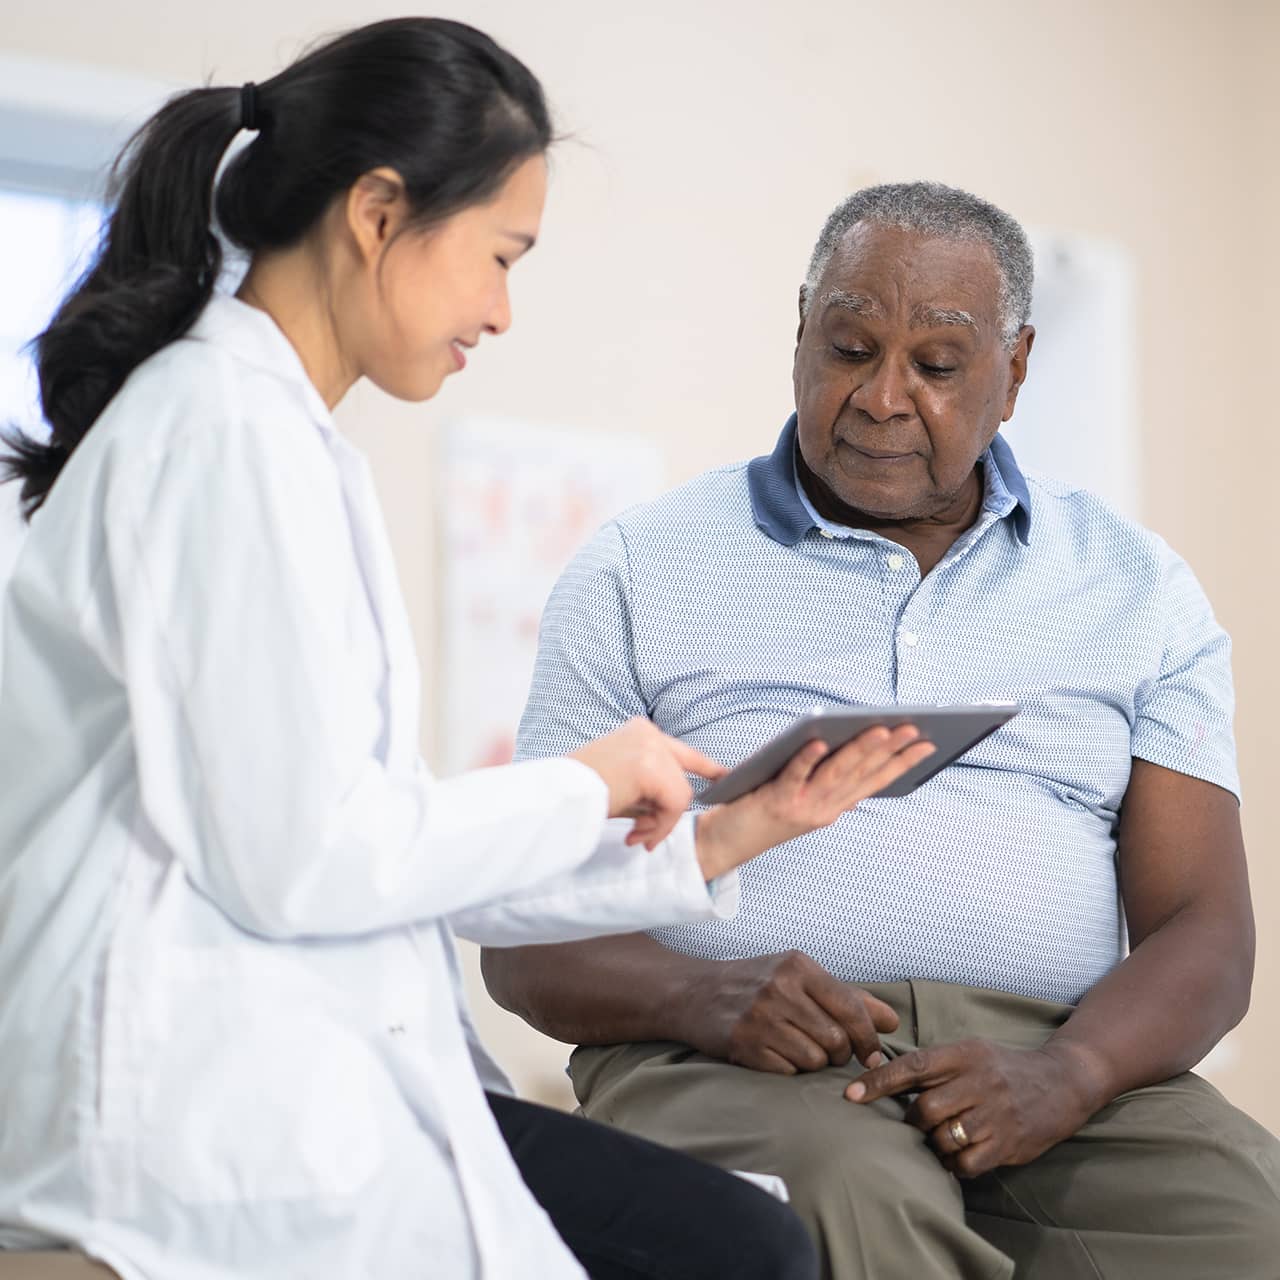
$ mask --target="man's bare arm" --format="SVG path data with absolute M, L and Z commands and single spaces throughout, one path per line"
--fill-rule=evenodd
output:
M 568 1043 L 594 1045 L 650 1040 L 688 1040 L 681 1014 L 688 1004 L 690 988 L 712 963 L 672 952 L 642 932 L 564 944 L 482 949 L 482 973 L 493 1000 L 548 1036 Z
M 1047 1047 L 1078 1056 L 1101 1105 L 1125 1090 L 1166 1079 L 1192 1067 L 1247 1012 L 1254 966 L 1255 932 L 1238 804 L 1231 794 L 1213 785 L 1136 759 L 1120 818 L 1119 875 L 1132 953 L 1092 989 Z
M 729 961 L 704 960 L 673 952 L 643 933 L 576 943 L 482 951 L 482 966 L 486 984 L 497 1002 L 549 1036 L 571 1043 L 592 1045 L 654 1040 L 682 1042 L 712 1057 L 759 1070 L 789 1074 L 847 1062 L 852 1055 L 872 1065 L 879 1061 L 879 1032 L 894 1030 L 898 1019 L 890 1007 L 851 984 L 839 981 L 800 951 Z
M 1091 1116 L 1123 1092 L 1170 1078 L 1192 1067 L 1247 1011 L 1254 959 L 1254 928 L 1238 806 L 1233 795 L 1211 784 L 1135 759 L 1119 825 L 1119 875 L 1132 949 L 1128 957 L 1091 989 L 1073 1014 L 1040 1050 L 1018 1050 L 977 1039 L 916 1051 L 864 1075 L 845 1091 L 850 1100 L 864 1104 L 886 1095 L 916 1094 L 905 1117 L 925 1132 L 949 1169 L 964 1177 L 978 1176 L 1000 1166 L 1024 1164 L 1076 1132 Z

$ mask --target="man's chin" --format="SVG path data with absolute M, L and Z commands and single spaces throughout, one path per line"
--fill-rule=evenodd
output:
M 837 477 L 837 483 L 827 485 L 843 505 L 852 511 L 875 521 L 886 522 L 906 521 L 928 513 L 930 494 L 921 493 L 915 486 L 910 488 L 860 479 L 851 483 L 847 477 Z

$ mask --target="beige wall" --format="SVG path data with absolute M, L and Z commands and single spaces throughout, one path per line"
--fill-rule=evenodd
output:
M 846 190 L 871 180 L 929 176 L 978 190 L 1029 223 L 1108 236 L 1132 249 L 1139 272 L 1142 430 L 1148 520 L 1191 560 L 1237 641 L 1239 735 L 1261 944 L 1254 1007 L 1217 1079 L 1230 1095 L 1280 1133 L 1280 1102 L 1268 1089 L 1271 1055 L 1280 1049 L 1280 875 L 1271 853 L 1280 824 L 1280 789 L 1272 783 L 1279 711 L 1272 492 L 1280 461 L 1274 417 L 1277 363 L 1271 322 L 1280 296 L 1280 178 L 1276 165 L 1280 94 L 1269 84 L 1280 49 L 1280 7 L 1262 0 L 1205 6 L 1185 0 L 875 3 L 811 0 L 785 5 L 723 0 L 661 0 L 641 6 L 588 0 L 476 0 L 447 10 L 490 31 L 536 68 L 575 139 L 560 146 L 542 245 L 515 277 L 516 327 L 426 409 L 392 405 L 374 392 L 357 392 L 342 416 L 374 456 L 428 673 L 435 653 L 429 435 L 433 424 L 471 409 L 650 435 L 664 447 L 670 480 L 767 447 L 787 409 L 795 291 L 819 221 Z M 347 0 L 224 0 L 216 6 L 155 0 L 6 0 L 0 48 L 117 67 L 174 81 L 263 79 L 306 38 L 396 10 Z M 552 1094 L 562 1056 L 485 1010 L 484 1022 L 527 1088 Z

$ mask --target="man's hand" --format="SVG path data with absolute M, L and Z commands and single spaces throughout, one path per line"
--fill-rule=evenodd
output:
M 888 1096 L 917 1094 L 907 1107 L 905 1119 L 925 1133 L 946 1168 L 959 1177 L 973 1178 L 1001 1166 L 1025 1164 L 1078 1131 L 1095 1110 L 1090 1089 L 1085 1085 L 1079 1062 L 1048 1047 L 1035 1050 L 1010 1049 L 985 1040 L 968 1040 L 933 1048 L 914 1051 L 866 1073 L 845 1090 L 847 1099 L 863 1104 Z
M 845 1064 L 854 1055 L 865 1065 L 883 1061 L 877 1032 L 895 1030 L 899 1020 L 891 1007 L 853 985 L 838 980 L 802 952 L 792 951 L 783 954 L 718 963 L 692 985 L 682 1023 L 685 1041 L 707 1055 L 756 1070 L 788 1074 Z

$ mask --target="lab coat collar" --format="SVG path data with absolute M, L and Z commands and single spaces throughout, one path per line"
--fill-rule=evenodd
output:
M 385 762 L 401 770 L 411 770 L 418 755 L 419 678 L 411 630 L 395 573 L 394 562 L 368 463 L 361 452 L 337 431 L 330 412 L 309 377 L 295 348 L 267 313 L 222 292 L 215 293 L 187 336 L 230 353 L 235 359 L 283 380 L 298 397 L 302 408 L 319 429 L 337 469 L 348 514 L 353 545 L 383 643 L 390 683 L 385 703 L 386 729 Z
M 323 430 L 330 433 L 335 431 L 332 415 L 309 377 L 295 348 L 268 313 L 225 293 L 217 292 L 212 297 L 186 336 L 191 339 L 208 343 L 228 351 L 241 361 L 279 377 L 297 389 L 309 414 Z

